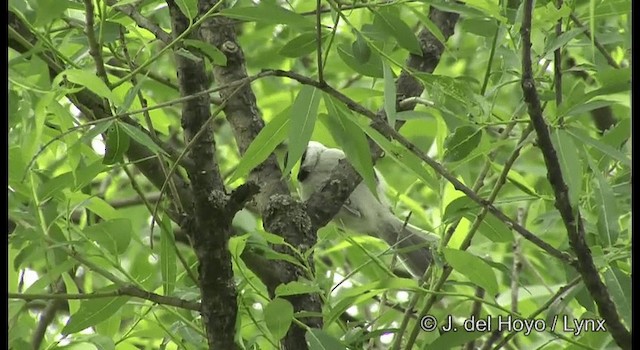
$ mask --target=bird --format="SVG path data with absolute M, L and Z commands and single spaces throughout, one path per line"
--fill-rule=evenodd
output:
M 377 198 L 365 184 L 361 182 L 354 190 L 333 219 L 335 223 L 352 231 L 380 238 L 388 244 L 397 254 L 403 264 L 415 278 L 422 277 L 433 260 L 433 250 L 439 241 L 439 236 L 428 232 L 406 222 L 395 216 L 386 194 L 387 183 L 381 173 L 374 167 L 374 176 L 376 183 Z M 307 147 L 302 156 L 297 178 L 300 190 L 300 197 L 304 202 L 315 192 L 319 190 L 330 177 L 332 171 L 338 164 L 340 160 L 346 157 L 342 150 L 334 148 L 329 148 L 317 141 L 309 141 Z

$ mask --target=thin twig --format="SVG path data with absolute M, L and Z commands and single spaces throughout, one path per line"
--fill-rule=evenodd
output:
M 618 69 L 621 67 L 618 64 L 613 58 L 602 44 L 594 36 L 593 40 L 595 45 L 598 50 L 605 58 L 608 64 L 612 67 Z M 571 13 L 570 16 L 571 20 L 579 27 L 584 29 L 584 33 L 587 37 L 592 38 L 592 34 L 587 27 L 582 24 L 582 23 L 574 13 Z
M 170 34 L 165 31 L 159 26 L 155 23 L 142 15 L 136 8 L 135 6 L 126 4 L 124 5 L 113 6 L 118 2 L 115 0 L 107 0 L 106 3 L 110 6 L 119 11 L 129 16 L 140 27 L 148 30 L 155 35 L 156 38 L 167 44 L 171 43 L 171 38 Z
M 556 300 L 560 298 L 567 292 L 577 285 L 581 281 L 581 277 L 578 276 L 561 288 L 544 304 L 528 316 L 527 319 L 535 319 L 539 315 L 550 307 Z M 504 346 L 508 341 L 518 334 L 517 332 L 511 332 L 499 343 L 492 349 L 497 350 Z

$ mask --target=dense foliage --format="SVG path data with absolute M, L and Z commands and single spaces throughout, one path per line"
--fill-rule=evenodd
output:
M 631 324 L 630 50 L 631 1 L 538 1 L 528 10 L 529 1 L 362 1 L 50 0 L 9 0 L 9 32 L 9 184 L 9 347 L 13 349 L 199 349 L 204 348 L 291 349 L 298 336 L 311 349 L 443 349 L 447 348 L 578 349 L 626 348 Z M 442 237 L 435 264 L 421 280 L 409 277 L 385 242 L 323 222 L 316 202 L 301 206 L 263 194 L 288 192 L 296 199 L 296 164 L 310 138 L 344 150 L 364 184 L 373 184 L 372 158 L 388 184 L 395 215 Z M 450 321 L 458 332 L 441 329 Z M 440 329 L 424 331 L 434 321 Z M 389 125 L 400 126 L 398 136 Z

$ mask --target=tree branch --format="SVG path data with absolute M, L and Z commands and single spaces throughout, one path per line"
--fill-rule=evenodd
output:
M 34 294 L 12 293 L 8 294 L 9 299 L 20 299 L 28 301 L 35 300 L 84 300 L 106 298 L 110 298 L 122 296 L 129 296 L 147 300 L 157 304 L 172 306 L 188 310 L 200 311 L 200 303 L 186 300 L 175 297 L 162 296 L 151 292 L 146 291 L 132 285 L 128 285 L 109 292 L 99 292 L 75 294 L 65 294 L 61 293 L 45 294 Z
M 237 296 L 233 275 L 231 254 L 227 246 L 232 233 L 231 221 L 239 207 L 234 205 L 234 212 L 230 211 L 222 177 L 215 156 L 215 142 L 211 125 L 210 99 L 208 94 L 202 94 L 198 97 L 182 103 L 182 124 L 186 142 L 193 146 L 188 151 L 188 155 L 195 165 L 193 169 L 187 169 L 194 200 L 195 225 L 188 224 L 184 227 L 192 238 L 195 252 L 199 262 L 200 289 L 202 302 L 201 313 L 206 332 L 209 349 L 238 349 L 235 339 L 235 329 L 238 307 L 236 302 Z M 200 93 L 208 88 L 210 83 L 207 77 L 203 58 L 197 53 L 192 53 L 198 58 L 189 58 L 175 53 L 178 80 L 181 96 L 189 96 Z M 177 4 L 171 0 L 167 0 L 173 31 L 176 38 L 190 27 L 190 20 L 184 16 Z M 188 35 L 197 39 L 196 31 Z
M 260 187 L 260 191 L 255 198 L 256 207 L 263 217 L 263 224 L 266 231 L 281 235 L 290 244 L 303 253 L 316 244 L 316 232 L 312 227 L 303 205 L 291 198 L 287 184 L 282 180 L 282 174 L 273 153 L 260 165 L 252 170 L 248 179 Z M 221 16 L 215 16 L 204 21 L 200 29 L 200 33 L 204 41 L 214 46 L 224 53 L 227 59 L 226 67 L 214 65 L 213 70 L 215 82 L 220 86 L 231 85 L 239 81 L 249 81 L 246 71 L 244 55 L 238 43 L 234 27 L 234 21 Z M 222 100 L 229 99 L 223 111 L 232 128 L 241 155 L 245 153 L 251 143 L 264 126 L 252 89 L 248 84 L 243 86 L 237 94 L 231 96 L 232 89 L 226 88 L 219 91 Z M 308 263 L 312 271 L 307 271 L 295 265 L 281 261 L 273 261 L 269 264 L 275 272 L 263 279 L 272 296 L 276 287 L 281 283 L 296 281 L 299 277 L 313 274 L 313 254 L 309 254 Z M 302 294 L 288 297 L 296 312 L 304 311 L 316 313 L 321 312 L 320 297 L 314 294 Z M 283 349 L 307 349 L 305 337 L 306 330 L 294 322 L 282 342 Z M 302 320 L 310 328 L 322 328 L 322 319 L 318 317 L 307 317 Z M 199 0 L 200 12 L 207 11 L 215 6 L 219 5 L 219 1 L 207 0 Z M 272 248 L 287 255 L 293 253 L 285 247 L 279 245 Z M 247 266 L 255 266 L 255 261 L 261 261 L 258 255 Z M 257 273 L 267 269 L 253 270 Z
M 573 208 L 570 201 L 567 186 L 564 180 L 557 154 L 552 143 L 549 128 L 543 117 L 532 71 L 531 48 L 531 40 L 530 36 L 533 7 L 533 0 L 525 0 L 523 21 L 521 33 L 523 39 L 522 64 L 522 80 L 521 85 L 528 108 L 532 124 L 537 134 L 539 147 L 543 155 L 548 174 L 548 178 L 555 195 L 555 204 L 562 217 L 568 236 L 570 245 L 575 253 L 578 260 L 577 268 L 583 279 L 587 288 L 597 305 L 600 314 L 605 321 L 616 343 L 623 349 L 631 349 L 631 335 L 622 323 L 615 306 L 605 285 L 602 281 L 594 263 L 589 247 L 585 239 L 584 228 L 579 208 Z

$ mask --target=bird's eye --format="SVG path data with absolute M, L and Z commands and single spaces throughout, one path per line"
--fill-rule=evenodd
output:
M 297 178 L 299 182 L 301 182 L 305 181 L 308 176 L 309 176 L 310 172 L 306 170 L 301 168 L 298 173 Z

